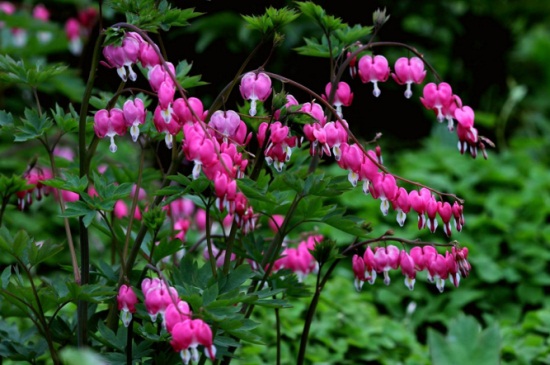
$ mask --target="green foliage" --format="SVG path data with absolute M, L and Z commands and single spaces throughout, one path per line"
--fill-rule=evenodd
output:
M 295 48 L 298 53 L 303 55 L 316 57 L 329 58 L 337 58 L 344 51 L 346 47 L 356 42 L 364 40 L 371 33 L 373 28 L 369 26 L 362 26 L 358 24 L 352 27 L 341 21 L 341 19 L 327 14 L 322 7 L 311 2 L 297 2 L 298 5 L 303 14 L 314 19 L 320 26 L 323 30 L 323 35 L 319 38 L 308 38 L 304 39 L 307 45 Z
M 499 329 L 495 326 L 482 330 L 476 320 L 471 317 L 464 316 L 456 319 L 450 323 L 448 334 L 444 337 L 440 334 L 432 330 L 428 331 L 428 343 L 430 348 L 432 364 L 445 364 L 462 363 L 472 361 L 481 364 L 495 364 L 499 362 L 500 354 L 500 340 Z
M 23 60 L 16 61 L 11 56 L 0 54 L 0 80 L 7 83 L 20 83 L 35 88 L 41 84 L 64 72 L 68 66 L 56 64 L 44 64 L 44 62 L 38 61 L 32 66 L 27 66 Z
M 268 7 L 264 15 L 258 16 L 247 16 L 243 15 L 243 18 L 246 22 L 249 28 L 260 32 L 265 35 L 267 35 L 272 32 L 278 32 L 281 28 L 297 19 L 299 15 L 294 9 L 290 9 L 286 7 L 280 9 L 276 9 L 272 7 Z
M 178 63 L 176 67 L 176 78 L 183 89 L 188 89 L 199 86 L 206 85 L 207 83 L 201 80 L 201 75 L 196 75 L 192 76 L 188 75 L 193 65 L 184 60 Z
M 173 8 L 171 3 L 165 0 L 158 2 L 151 0 L 140 0 L 136 1 L 128 0 L 112 0 L 107 3 L 116 11 L 125 14 L 128 23 L 136 26 L 145 31 L 156 33 L 160 30 L 167 31 L 172 27 L 180 27 L 189 25 L 190 20 L 203 14 L 195 12 L 192 8 L 183 9 Z

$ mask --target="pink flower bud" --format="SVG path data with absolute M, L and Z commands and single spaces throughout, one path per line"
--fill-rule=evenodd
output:
M 48 21 L 50 16 L 50 13 L 46 7 L 42 4 L 37 4 L 33 9 L 33 10 L 32 14 L 34 18 L 43 21 Z

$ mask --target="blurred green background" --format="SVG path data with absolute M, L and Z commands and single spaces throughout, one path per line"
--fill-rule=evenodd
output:
M 323 293 L 312 328 L 307 360 L 315 364 L 514 364 L 550 364 L 550 229 L 548 224 L 550 219 L 550 1 L 510 1 L 367 1 L 340 0 L 315 2 L 350 24 L 371 24 L 373 11 L 384 6 L 391 17 L 379 34 L 378 40 L 403 42 L 417 48 L 468 106 L 476 111 L 476 126 L 481 134 L 495 142 L 496 147 L 488 150 L 489 160 L 459 155 L 455 136 L 419 103 L 420 87 L 415 87 L 412 100 L 404 100 L 402 88 L 390 82 L 381 85 L 382 96 L 373 98 L 370 87 L 353 81 L 354 104 L 343 111 L 352 131 L 367 141 L 380 131 L 385 163 L 392 172 L 443 191 L 452 192 L 465 199 L 465 226 L 462 232 L 453 231 L 453 238 L 470 249 L 471 273 L 456 289 L 448 283 L 442 294 L 420 274 L 413 292 L 404 287 L 399 271 L 392 276 L 392 284 L 387 287 L 379 280 L 374 286 L 365 285 L 359 294 L 354 289 L 350 262 L 342 263 Z M 211 84 L 191 90 L 207 105 L 234 75 L 258 39 L 245 28 L 239 14 L 260 14 L 266 6 L 280 7 L 292 3 L 284 1 L 198 1 L 173 1 L 176 6 L 194 8 L 205 15 L 193 21 L 191 26 L 162 35 L 169 59 L 193 61 L 193 71 Z M 329 76 L 326 60 L 297 56 L 292 49 L 318 30 L 304 19 L 289 25 L 284 45 L 277 50 L 268 69 L 300 82 L 319 93 L 323 92 Z M 416 229 L 416 218 L 411 213 L 404 228 L 398 228 L 392 214 L 385 218 L 379 213 L 378 203 L 357 189 L 341 198 L 350 211 L 374 224 L 373 237 L 393 228 L 399 237 L 445 242 L 446 238 L 440 230 L 435 236 Z M 283 337 L 283 363 L 292 363 L 296 355 L 308 298 L 303 298 L 295 307 L 281 312 Z M 275 355 L 273 325 L 257 328 L 268 345 L 246 345 L 237 352 L 239 364 L 273 363 Z M 83 80 L 87 72 L 91 44 L 87 44 L 81 59 L 54 53 L 50 60 L 67 62 Z M 13 98 L 13 89 L 1 89 L 0 109 L 16 110 L 29 101 Z M 51 17 L 62 19 L 72 7 L 84 2 L 43 2 L 54 10 Z M 104 88 L 119 85 L 110 70 L 101 68 L 98 73 Z M 408 55 L 397 47 L 376 50 L 391 60 Z M 321 227 L 323 232 L 345 243 L 346 235 Z M 3 160 L 14 151 L 4 139 L 0 151 Z M 258 315 L 268 323 L 274 323 L 274 313 L 266 310 Z M 260 66 L 265 59 L 261 56 L 251 62 L 251 69 Z M 8 171 L 17 165 L 4 161 L 1 167 Z M 63 95 L 51 100 L 52 104 L 70 96 Z

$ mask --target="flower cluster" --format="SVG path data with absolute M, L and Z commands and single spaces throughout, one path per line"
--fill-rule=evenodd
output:
M 213 334 L 208 324 L 199 318 L 193 318 L 193 313 L 188 303 L 180 299 L 176 289 L 167 285 L 164 281 L 157 278 L 145 278 L 140 285 L 144 296 L 144 304 L 152 322 L 156 322 L 160 314 L 162 321 L 162 326 L 171 336 L 170 343 L 175 351 L 179 353 L 185 365 L 191 361 L 198 362 L 199 356 L 197 346 L 204 346 L 206 357 L 215 360 L 216 348 L 213 343 Z M 136 311 L 137 298 L 132 288 L 122 284 L 117 297 L 118 305 L 124 325 L 129 326 L 133 315 Z
M 479 147 L 486 159 L 486 153 L 484 144 L 478 137 L 478 132 L 474 125 L 474 112 L 472 108 L 463 104 L 459 96 L 453 93 L 451 86 L 445 82 L 430 82 L 423 87 L 423 96 L 419 98 L 426 109 L 434 111 L 439 122 L 447 121 L 449 131 L 454 131 L 454 120 L 458 123 L 456 130 L 458 139 L 458 149 L 463 155 L 468 149 L 472 157 L 476 158 Z M 406 85 L 405 97 L 409 99 L 412 95 L 411 84 L 420 84 L 424 81 L 426 74 L 424 61 L 418 57 L 407 58 L 403 57 L 397 59 L 392 73 L 387 59 L 382 55 L 364 55 L 357 62 L 354 58 L 350 64 L 350 70 L 352 77 L 359 76 L 363 83 L 372 83 L 374 87 L 373 93 L 377 98 L 381 93 L 378 83 L 387 81 L 390 74 L 399 85 Z M 335 98 L 334 105 L 338 108 L 339 99 Z
M 29 207 L 33 202 L 33 196 L 37 201 L 41 201 L 44 196 L 49 196 L 52 192 L 55 199 L 64 203 L 73 202 L 79 199 L 79 194 L 72 191 L 61 189 L 56 189 L 49 186 L 45 185 L 46 181 L 54 178 L 54 176 L 51 169 L 36 164 L 28 169 L 23 175 L 27 185 L 24 189 L 16 193 L 17 199 L 17 206 L 18 210 L 23 211 Z M 52 151 L 54 156 L 70 161 L 74 158 L 74 152 L 69 148 L 59 147 L 59 146 Z
M 316 245 L 324 239 L 323 235 L 317 234 L 313 234 L 308 236 L 305 240 L 300 241 L 296 247 L 285 247 L 280 258 L 275 261 L 273 268 L 273 272 L 285 269 L 291 270 L 297 277 L 299 282 L 303 282 L 307 275 L 311 273 L 317 273 L 319 268 L 319 264 L 315 259 L 311 253 L 314 249 Z
M 27 188 L 16 193 L 17 197 L 17 205 L 19 210 L 24 210 L 26 206 L 32 205 L 34 195 L 37 200 L 41 200 L 44 195 L 48 195 L 52 190 L 48 187 L 43 185 L 43 182 L 52 178 L 52 172 L 48 169 L 35 166 L 27 170 L 23 176 L 27 182 Z
M 443 292 L 447 278 L 455 287 L 459 287 L 460 277 L 467 277 L 471 268 L 467 260 L 468 254 L 468 248 L 452 247 L 452 251 L 446 251 L 444 255 L 440 254 L 434 246 L 415 246 L 408 252 L 393 245 L 375 247 L 373 251 L 369 245 L 363 255 L 353 255 L 352 266 L 355 277 L 354 285 L 359 292 L 366 281 L 373 285 L 378 274 L 383 273 L 385 285 L 390 285 L 389 271 L 401 268 L 402 273 L 405 277 L 405 285 L 413 291 L 417 272 L 427 270 L 427 278 L 429 282 L 435 283 L 439 291 Z
M 146 76 L 157 103 L 151 117 L 157 132 L 165 134 L 166 147 L 173 148 L 175 137 L 181 133 L 181 150 L 185 159 L 193 164 L 191 176 L 195 180 L 203 176 L 211 182 L 215 205 L 222 217 L 222 237 L 235 223 L 244 235 L 257 228 L 258 218 L 236 181 L 244 177 L 249 166 L 248 154 L 243 153 L 254 136 L 267 165 L 281 173 L 291 158 L 293 149 L 301 147 L 304 141 L 309 142 L 310 156 L 334 158 L 339 167 L 347 172 L 350 183 L 356 187 L 360 181 L 364 193 L 380 200 L 380 209 L 385 216 L 393 208 L 399 225 L 403 227 L 408 213 L 415 212 L 418 217 L 418 229 L 428 228 L 433 234 L 440 224 L 445 234 L 451 236 L 451 220 L 459 232 L 464 225 L 463 208 L 458 199 L 453 202 L 443 201 L 440 194 L 425 187 L 410 190 L 398 185 L 398 179 L 384 167 L 380 146 L 367 151 L 352 135 L 342 109 L 353 104 L 353 93 L 349 84 L 343 81 L 326 84 L 321 103 L 312 100 L 301 103 L 292 95 L 287 93 L 285 109 L 273 110 L 271 117 L 260 121 L 255 134 L 237 111 L 226 108 L 207 112 L 199 98 L 187 96 L 177 85 L 175 65 L 161 60 L 157 46 L 148 42 L 138 33 L 126 32 L 120 44 L 103 47 L 104 66 L 115 68 L 122 81 L 135 81 L 138 77 L 132 66 L 138 63 L 148 72 Z M 386 285 L 390 283 L 390 271 L 401 268 L 407 287 L 413 289 L 418 271 L 427 271 L 428 278 L 442 292 L 447 278 L 457 287 L 461 278 L 469 275 L 468 249 L 456 247 L 442 255 L 431 245 L 413 247 L 410 252 L 388 245 L 374 248 L 368 246 L 363 255 L 354 255 L 352 264 L 355 277 L 355 286 L 359 291 L 366 280 L 373 285 L 378 274 L 383 274 Z M 172 336 L 171 345 L 181 356 L 185 363 L 198 360 L 197 345 L 204 346 L 208 357 L 214 358 L 215 354 L 210 327 L 200 319 L 194 319 L 188 304 L 179 298 L 176 289 L 157 279 L 145 279 L 142 283 L 145 306 L 153 322 L 161 314 L 162 325 Z M 422 84 L 426 75 L 423 60 L 417 57 L 397 59 L 392 71 L 385 56 L 364 56 L 349 63 L 352 77 L 359 77 L 362 83 L 373 83 L 375 97 L 382 95 L 379 84 L 388 80 L 390 76 L 400 85 L 406 85 L 405 98 L 412 98 L 412 84 Z M 457 132 L 461 154 L 468 148 L 474 158 L 478 141 L 471 108 L 462 105 L 460 98 L 452 93 L 449 85 L 429 83 L 425 87 L 421 101 L 425 107 L 436 112 L 439 121 L 448 120 L 450 130 L 454 130 L 454 119 L 458 122 Z M 94 131 L 99 138 L 111 138 L 111 151 L 116 152 L 114 137 L 124 135 L 129 129 L 134 143 L 140 137 L 139 127 L 148 119 L 144 101 L 137 97 L 125 102 L 123 108 L 100 109 L 94 116 Z M 318 272 L 319 264 L 311 253 L 324 236 L 312 233 L 293 247 L 285 239 L 280 256 L 273 262 L 272 273 L 284 269 L 292 271 L 301 283 L 309 274 Z M 170 239 L 185 242 L 192 226 L 200 231 L 210 230 L 211 235 L 217 228 L 212 224 L 207 228 L 207 212 L 184 197 L 165 205 L 172 232 Z M 272 80 L 265 71 L 246 72 L 240 79 L 239 91 L 243 99 L 250 102 L 249 116 L 261 119 L 262 106 L 272 94 Z M 203 247 L 203 257 L 219 267 L 238 258 L 234 252 L 229 253 L 212 243 Z M 310 121 L 297 131 L 288 121 L 289 112 L 307 115 Z M 135 304 L 130 294 L 126 306 L 119 304 L 126 326 Z M 268 225 L 278 235 L 284 216 L 273 216 Z M 117 217 L 128 216 L 128 209 L 122 203 L 114 208 Z M 326 105 L 334 105 L 333 113 L 326 113 Z M 250 265 L 256 270 L 259 264 L 249 259 Z M 186 254 L 182 248 L 178 258 Z

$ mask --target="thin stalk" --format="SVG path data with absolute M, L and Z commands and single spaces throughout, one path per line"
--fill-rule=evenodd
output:
M 77 284 L 81 282 L 81 278 L 79 270 L 78 265 L 77 257 L 72 235 L 70 228 L 69 222 L 67 217 L 63 218 L 65 232 L 67 237 L 73 271 L 74 279 Z M 58 199 L 59 197 L 59 204 L 62 215 L 64 216 L 65 211 L 65 207 L 62 194 L 60 190 L 56 188 Z M 48 150 L 48 152 L 50 159 L 50 163 L 52 171 L 53 176 L 55 177 L 56 171 L 55 159 L 52 152 Z
M 134 220 L 134 214 L 137 204 L 139 193 L 141 187 L 145 156 L 145 152 L 144 148 L 141 148 L 140 163 L 138 169 L 138 175 L 134 195 L 132 199 L 132 203 L 130 211 L 129 221 L 128 223 L 125 242 L 123 252 L 122 260 L 123 266 L 122 264 L 123 271 L 125 268 L 125 264 L 129 246 L 129 242 L 131 238 L 132 227 Z M 122 273 L 125 275 L 127 274 L 124 272 Z
M 3 218 L 7 204 L 8 206 L 10 196 L 9 195 L 5 195 L 2 200 L 2 204 L 0 208 L 0 228 L 2 225 Z
M 67 216 L 63 218 L 64 223 L 64 227 L 68 243 L 73 271 L 74 279 L 76 283 L 80 283 L 81 281 L 80 273 L 78 267 L 78 263 L 76 253 L 68 219 Z M 56 168 L 55 159 L 53 153 L 53 148 L 54 147 L 50 148 L 46 140 L 40 139 L 40 141 L 46 149 L 49 157 L 52 173 L 54 178 L 56 175 Z M 59 200 L 60 209 L 63 216 L 65 212 L 65 208 L 63 198 L 60 190 L 56 188 L 56 192 Z M 33 93 L 36 100 L 39 115 L 42 116 L 42 111 L 38 95 L 36 88 L 33 88 Z M 1 225 L 1 214 L 0 216 L 0 227 Z M 59 139 L 53 144 L 56 144 Z M 3 208 L 2 211 L 3 214 Z
M 217 280 L 217 270 L 216 259 L 213 252 L 213 246 L 210 228 L 211 228 L 210 215 L 210 209 L 211 205 L 210 202 L 205 206 L 206 210 L 206 229 L 205 236 L 207 248 L 209 256 L 209 260 L 213 277 Z
M 325 274 L 321 280 L 322 264 L 319 270 L 317 277 L 316 289 L 307 311 L 306 318 L 304 324 L 304 328 L 301 335 L 299 352 L 297 361 L 297 365 L 302 365 L 304 361 L 310 329 L 314 314 L 316 310 L 321 293 L 330 276 L 338 264 L 341 260 L 341 258 L 336 258 L 332 263 Z
M 90 71 L 80 110 L 79 121 L 79 175 L 81 178 L 88 175 L 89 171 L 88 158 L 86 148 L 86 122 L 90 100 L 96 75 L 97 67 L 99 63 L 99 59 L 100 47 L 103 41 L 105 35 L 100 32 L 94 47 Z M 88 230 L 83 221 L 83 217 L 79 217 L 81 272 L 80 276 L 82 285 L 89 284 L 89 267 L 90 263 L 89 252 L 89 243 Z M 77 341 L 78 347 L 83 347 L 87 345 L 88 302 L 79 299 L 77 306 L 77 321 L 78 325 L 77 332 Z
M 17 260 L 19 264 L 23 269 L 28 276 L 31 287 L 32 292 L 38 308 L 36 312 L 37 318 L 41 325 L 43 330 L 45 339 L 48 345 L 52 359 L 55 364 L 61 364 L 57 351 L 55 348 L 49 326 L 45 318 L 45 315 L 40 298 L 31 273 L 27 266 L 19 260 Z
M 37 108 L 39 116 L 42 116 L 42 111 L 41 106 L 38 95 L 36 87 L 32 87 L 33 94 L 37 105 Z
M 131 278 L 125 278 L 122 274 L 123 272 L 130 273 L 134 265 L 140 250 L 144 238 L 147 233 L 148 228 L 143 221 L 142 221 L 138 232 L 126 260 L 123 264 L 125 267 L 121 270 L 121 274 L 119 277 L 118 287 L 127 281 Z M 117 324 L 115 322 L 116 317 L 115 312 L 116 306 L 111 306 L 107 318 L 107 324 L 110 329 Z M 176 159 L 173 159 L 167 173 L 167 176 L 175 173 L 181 160 L 181 156 L 179 154 Z M 163 196 L 158 195 L 150 205 L 150 209 L 153 209 L 159 205 L 163 200 Z M 162 182 L 161 189 L 169 185 L 169 181 L 166 177 Z M 155 231 L 154 235 L 156 235 Z
M 224 275 L 228 275 L 231 261 L 231 257 L 235 240 L 236 234 L 238 228 L 238 224 L 234 218 L 230 231 L 229 236 L 226 242 L 226 247 L 224 261 L 223 269 L 223 273 Z
M 281 363 L 281 329 L 280 312 L 279 308 L 275 308 L 276 329 L 276 339 L 277 337 L 276 344 L 276 365 L 280 365 Z
M 132 349 L 133 329 L 133 318 L 132 318 L 127 328 L 126 349 L 126 363 L 128 364 L 132 364 L 133 362 Z
M 259 287 L 261 288 L 267 280 L 267 278 L 270 274 L 276 258 L 275 255 L 280 249 L 284 240 L 288 227 L 289 221 L 303 196 L 301 194 L 297 194 L 294 199 L 275 237 L 270 244 L 266 253 L 261 263 L 261 267 L 267 267 L 261 280 L 253 280 L 249 288 L 248 293 L 252 293 Z M 254 304 L 246 305 L 243 305 L 242 313 L 245 313 L 245 318 L 250 317 L 254 308 Z

